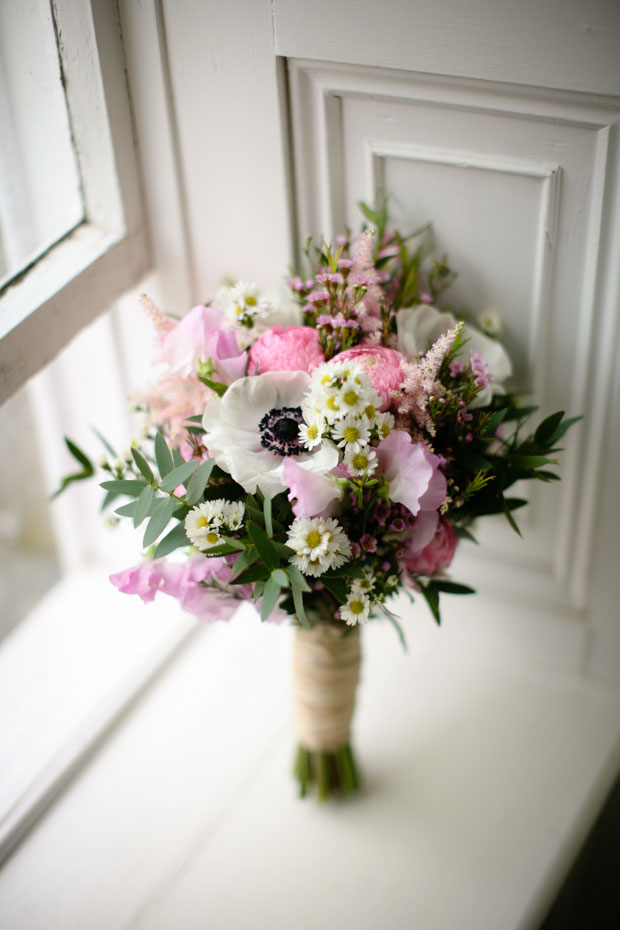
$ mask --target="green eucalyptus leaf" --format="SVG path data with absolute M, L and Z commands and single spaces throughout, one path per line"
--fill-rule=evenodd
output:
M 279 555 L 272 542 L 267 536 L 260 526 L 251 522 L 248 526 L 248 534 L 251 541 L 254 545 L 264 563 L 270 571 L 275 568 L 279 567 L 280 561 Z
M 426 585 L 420 584 L 420 589 L 438 625 L 441 625 L 441 620 L 439 606 L 439 592 L 433 583 L 431 582 Z
M 306 593 L 310 593 L 311 589 L 305 577 L 296 566 L 289 564 L 287 567 L 287 573 L 293 588 Z
M 281 592 L 281 587 L 271 576 L 265 583 L 262 599 L 261 608 L 261 620 L 264 621 L 269 617 L 277 602 Z
M 311 630 L 311 625 L 304 610 L 303 594 L 301 589 L 296 586 L 292 586 L 292 592 L 294 603 L 296 616 L 300 622 L 306 629 Z
M 151 482 L 155 479 L 153 473 L 147 461 L 137 448 L 132 447 L 130 451 L 134 461 L 140 471 L 147 481 Z
M 138 479 L 119 479 L 101 482 L 100 486 L 106 490 L 132 497 L 138 497 L 142 492 L 146 485 L 146 481 Z
M 280 568 L 276 568 L 271 573 L 271 578 L 281 587 L 288 588 L 290 583 L 288 576 L 286 571 Z
M 196 460 L 190 460 L 175 468 L 165 476 L 161 483 L 161 489 L 167 492 L 171 492 L 175 490 L 177 486 L 185 484 L 187 480 L 194 472 L 196 468 Z
M 211 475 L 215 462 L 211 459 L 198 466 L 192 475 L 187 487 L 187 493 L 186 498 L 188 505 L 193 506 L 200 500 Z
M 433 583 L 436 589 L 441 592 L 461 595 L 474 594 L 476 590 L 469 586 L 459 583 L 446 580 L 436 579 Z
M 137 501 L 133 501 L 123 505 L 115 509 L 115 513 L 120 516 L 125 517 L 133 518 L 134 517 L 137 505 Z
M 253 546 L 249 546 L 241 553 L 235 561 L 232 567 L 231 578 L 231 582 L 235 580 L 247 569 L 254 564 L 259 557 L 258 553 Z
M 154 444 L 155 454 L 158 469 L 162 479 L 171 472 L 174 466 L 172 456 L 162 432 L 158 430 L 156 435 Z
M 134 523 L 134 527 L 138 527 L 147 516 L 149 512 L 154 499 L 155 491 L 151 484 L 146 485 L 136 503 L 135 510 L 133 517 Z
M 154 553 L 156 558 L 164 557 L 179 547 L 191 545 L 185 531 L 184 523 L 179 523 L 161 539 L 156 548 Z
M 156 541 L 156 540 L 169 523 L 175 508 L 175 500 L 168 496 L 167 497 L 159 499 L 152 515 L 147 524 L 143 540 L 143 545 L 145 549 Z

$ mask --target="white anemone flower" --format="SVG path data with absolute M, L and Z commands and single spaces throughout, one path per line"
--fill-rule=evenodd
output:
M 300 441 L 299 428 L 302 422 L 302 403 L 310 382 L 310 376 L 304 371 L 275 371 L 239 379 L 232 384 L 221 398 L 212 398 L 203 415 L 203 426 L 206 431 L 205 444 L 213 460 L 249 493 L 255 493 L 258 487 L 267 497 L 272 497 L 289 487 L 283 479 L 283 465 L 287 456 L 293 456 L 298 465 L 317 474 L 326 474 L 339 463 L 338 449 L 331 443 L 324 440 L 316 450 L 306 451 Z
M 396 316 L 397 322 L 398 350 L 414 358 L 426 351 L 440 336 L 456 326 L 457 321 L 451 313 L 441 311 L 429 304 L 400 309 Z M 506 351 L 500 342 L 465 324 L 461 331 L 462 337 L 468 341 L 462 350 L 468 361 L 470 350 L 479 353 L 485 361 L 491 379 L 489 385 L 477 395 L 471 406 L 482 406 L 489 403 L 494 393 L 504 393 L 501 385 L 512 373 L 512 363 Z

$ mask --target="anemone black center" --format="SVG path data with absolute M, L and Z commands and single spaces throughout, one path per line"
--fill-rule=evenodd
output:
M 290 417 L 283 417 L 274 424 L 273 431 L 277 438 L 287 442 L 289 442 L 297 438 L 299 430 L 299 423 L 294 419 Z
M 299 442 L 299 426 L 303 421 L 301 407 L 283 407 L 281 408 L 273 408 L 263 416 L 259 424 L 259 428 L 261 435 L 261 445 L 275 454 L 283 457 L 299 455 L 303 450 Z

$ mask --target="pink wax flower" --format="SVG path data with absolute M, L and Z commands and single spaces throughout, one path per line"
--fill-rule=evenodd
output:
M 439 462 L 438 457 L 430 452 L 423 443 L 413 443 L 410 435 L 402 430 L 395 430 L 380 442 L 377 448 L 377 455 L 380 467 L 389 486 L 390 501 L 403 504 L 415 516 L 421 511 L 437 511 L 445 499 L 447 489 L 445 477 L 438 468 Z
M 300 371 L 310 372 L 325 360 L 320 347 L 319 336 L 315 328 L 303 326 L 283 327 L 278 325 L 266 330 L 253 345 L 250 352 L 249 373 L 253 375 L 274 371 Z
M 453 558 L 457 543 L 457 537 L 454 529 L 449 521 L 444 517 L 440 517 L 437 528 L 431 540 L 420 550 L 415 548 L 415 541 L 413 537 L 405 542 L 405 553 L 402 561 L 404 565 L 410 572 L 429 576 L 444 570 L 449 566 Z
M 370 345 L 359 345 L 344 351 L 335 357 L 338 361 L 349 359 L 359 362 L 368 374 L 373 387 L 380 396 L 382 401 L 380 411 L 387 410 L 392 400 L 392 391 L 398 391 L 403 381 L 404 375 L 400 365 L 407 360 L 401 353 L 387 347 Z
M 165 335 L 162 345 L 162 352 L 164 360 L 175 374 L 186 377 L 197 372 L 199 361 L 207 362 L 210 358 L 213 366 L 213 380 L 227 385 L 244 376 L 247 363 L 247 353 L 239 349 L 234 332 L 222 329 L 226 318 L 224 312 L 215 307 L 207 307 L 199 305 L 195 307 Z

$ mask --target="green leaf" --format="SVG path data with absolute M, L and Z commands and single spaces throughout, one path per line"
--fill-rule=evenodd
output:
M 134 527 L 138 527 L 146 517 L 148 514 L 154 499 L 155 491 L 152 485 L 148 484 L 144 488 L 137 501 L 133 518 L 134 522 Z
M 475 544 L 479 545 L 478 541 L 470 531 L 466 528 L 456 526 L 455 530 L 457 537 L 460 538 L 466 539 Z
M 185 461 L 179 450 L 176 447 L 172 449 L 173 464 L 176 467 L 183 465 Z
M 143 545 L 145 549 L 155 541 L 168 524 L 174 511 L 176 503 L 172 497 L 166 497 L 159 500 L 147 525 L 143 539 Z
M 507 520 L 514 531 L 522 538 L 522 535 L 520 530 L 510 511 L 516 508 L 511 508 L 509 505 L 510 501 L 505 501 L 504 504 L 505 504 L 503 512 Z
M 392 624 L 395 628 L 400 640 L 402 646 L 404 651 L 408 653 L 408 648 L 404 632 L 398 620 L 395 615 L 391 612 L 384 609 L 384 613 L 387 618 Z
M 145 481 L 137 479 L 119 479 L 101 482 L 100 486 L 106 490 L 132 497 L 138 497 L 142 492 L 146 485 Z
M 321 580 L 324 586 L 340 603 L 344 603 L 347 598 L 347 587 L 346 583 L 343 579 L 335 578 L 328 578 L 324 576 L 321 576 Z
M 292 591 L 296 615 L 300 622 L 306 629 L 310 630 L 311 626 L 306 615 L 304 607 L 302 590 L 298 586 L 293 586 Z
M 440 592 L 463 595 L 472 594 L 476 593 L 475 589 L 463 584 L 445 580 L 438 579 L 433 582 L 434 587 Z
M 259 579 L 254 586 L 253 596 L 256 601 L 262 596 L 265 586 L 265 581 Z
M 248 534 L 251 541 L 254 545 L 264 563 L 270 571 L 279 566 L 280 560 L 277 552 L 272 542 L 260 527 L 254 523 L 250 523 L 248 527 Z
M 235 584 L 244 584 L 253 583 L 257 581 L 266 581 L 269 576 L 269 570 L 262 564 L 257 565 L 253 564 L 239 573 L 235 578 Z M 238 557 L 242 558 L 243 556 Z
M 295 555 L 295 551 L 289 547 L 275 540 L 271 540 L 275 549 L 281 557 L 287 561 Z
M 265 496 L 263 504 L 263 510 L 266 533 L 268 537 L 273 537 L 272 507 L 272 503 L 271 498 Z
M 214 381 L 207 377 L 198 375 L 198 380 L 200 381 L 216 393 L 218 397 L 222 397 L 226 393 L 227 389 L 226 385 L 222 383 Z
M 135 463 L 142 474 L 146 479 L 146 480 L 150 482 L 154 480 L 154 475 L 144 456 L 135 448 L 131 446 L 131 454 Z
M 421 592 L 426 600 L 436 622 L 439 626 L 441 623 L 439 604 L 439 592 L 431 581 L 428 585 L 420 585 Z
M 183 523 L 179 523 L 161 539 L 156 548 L 154 554 L 156 558 L 164 557 L 176 549 L 182 546 L 189 546 L 190 542 L 185 532 L 185 528 Z
M 583 416 L 576 416 L 574 417 L 568 418 L 559 425 L 555 432 L 550 438 L 549 442 L 553 444 L 563 437 L 570 427 L 583 419 Z
M 171 492 L 175 490 L 178 485 L 184 484 L 193 473 L 196 468 L 196 460 L 190 460 L 175 468 L 165 476 L 161 483 L 161 489 L 167 492 Z
M 199 465 L 199 466 L 192 475 L 188 485 L 186 498 L 188 505 L 193 506 L 200 500 L 211 475 L 215 462 L 211 459 Z
M 535 442 L 539 444 L 543 444 L 550 440 L 555 433 L 564 415 L 564 411 L 559 411 L 545 418 L 537 428 L 534 435 Z
M 265 583 L 261 607 L 261 620 L 265 621 L 271 613 L 276 604 L 281 592 L 281 587 L 271 576 Z
M 135 500 L 127 504 L 121 506 L 117 508 L 114 512 L 120 516 L 133 518 L 134 517 L 137 504 Z
M 289 564 L 287 567 L 287 571 L 292 587 L 306 593 L 310 593 L 311 589 L 305 577 L 296 566 Z
M 118 459 L 119 457 L 117 453 L 105 437 L 101 434 L 97 428 L 91 426 L 91 428 L 99 440 L 103 445 L 106 450 L 113 458 Z
M 154 444 L 155 454 L 158 469 L 162 479 L 171 472 L 174 466 L 172 456 L 162 432 L 158 430 L 156 435 Z
M 517 454 L 510 456 L 509 463 L 512 468 L 518 468 L 533 469 L 550 464 L 556 464 L 553 460 L 541 455 L 532 455 Z
M 276 568 L 271 573 L 271 578 L 281 587 L 288 588 L 290 583 L 286 571 L 280 568 Z
M 230 580 L 233 581 L 244 571 L 252 565 L 259 557 L 257 552 L 253 546 L 248 546 L 238 557 L 232 566 L 231 576 Z
M 86 454 L 74 443 L 66 437 L 64 437 L 65 444 L 72 455 L 84 468 L 84 470 L 90 474 L 94 474 L 94 471 L 92 463 Z

